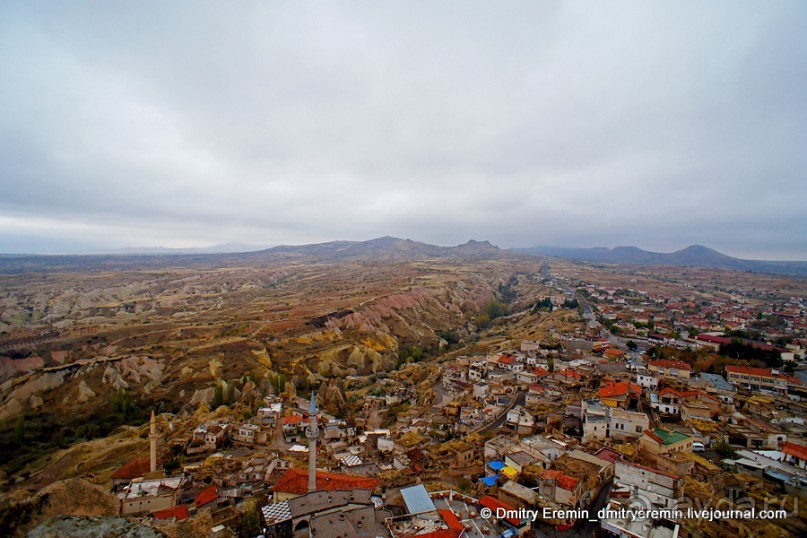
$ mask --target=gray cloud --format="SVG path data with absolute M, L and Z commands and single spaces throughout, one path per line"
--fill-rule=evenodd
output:
M 699 242 L 736 255 L 773 258 L 807 258 L 805 127 L 807 123 L 807 48 L 802 37 L 807 8 L 800 2 L 633 3 L 617 2 L 400 3 L 352 2 L 241 3 L 225 7 L 215 3 L 62 4 L 6 1 L 0 9 L 0 250 L 19 249 L 19 245 L 97 244 L 102 246 L 197 245 L 236 240 L 264 244 L 293 243 L 397 235 L 442 244 L 456 244 L 473 236 L 506 246 L 635 244 L 664 251 Z

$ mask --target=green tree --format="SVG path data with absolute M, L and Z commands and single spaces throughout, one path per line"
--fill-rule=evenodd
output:
M 269 380 L 272 387 L 275 391 L 275 395 L 280 395 L 284 390 L 287 379 L 286 375 L 282 373 L 273 373 L 269 375 Z
M 119 388 L 118 390 L 111 393 L 110 398 L 113 413 L 118 413 L 127 416 L 131 413 L 133 408 L 131 395 L 124 388 Z
M 222 405 L 223 405 L 224 401 L 223 387 L 222 387 L 221 383 L 217 382 L 214 391 L 214 396 L 212 405 L 212 409 L 216 409 Z
M 638 345 L 635 341 L 631 340 L 629 340 L 626 345 L 628 349 L 632 351 L 636 351 L 638 349 Z
M 21 446 L 24 444 L 25 430 L 25 420 L 23 415 L 20 415 L 17 419 L 14 426 L 14 441 L 16 445 Z
M 234 526 L 235 534 L 240 538 L 251 538 L 260 534 L 261 530 L 261 517 L 258 506 L 258 502 L 250 502 L 247 507 L 241 518 L 237 520 Z
M 507 313 L 507 309 L 505 305 L 498 301 L 492 299 L 487 302 L 484 308 L 483 312 L 489 316 L 490 320 L 492 320 L 505 315 Z
M 712 447 L 721 459 L 736 459 L 738 456 L 734 449 L 730 445 L 724 441 L 721 441 Z
M 552 312 L 554 308 L 554 306 L 550 298 L 546 298 L 542 299 L 535 303 L 531 311 L 532 315 L 542 311 L 547 312 L 545 311 Z
M 178 457 L 174 457 L 165 462 L 164 466 L 164 470 L 166 475 L 170 476 L 177 470 L 181 467 L 181 463 Z
M 549 357 L 547 360 L 547 364 L 548 370 L 550 373 L 554 373 L 555 367 L 555 362 L 553 357 Z
M 576 309 L 580 306 L 578 300 L 575 298 L 568 299 L 568 298 L 563 302 L 562 307 L 568 309 Z

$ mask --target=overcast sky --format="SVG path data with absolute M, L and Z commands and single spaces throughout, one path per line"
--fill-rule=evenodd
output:
M 802 1 L 480 2 L 41 2 L 4 0 L 0 12 L 0 252 L 37 252 L 136 246 L 200 246 L 232 241 L 269 245 L 369 239 L 387 234 L 446 246 L 483 238 L 501 246 L 636 246 L 668 252 L 697 242 L 739 257 L 807 260 L 807 3 Z

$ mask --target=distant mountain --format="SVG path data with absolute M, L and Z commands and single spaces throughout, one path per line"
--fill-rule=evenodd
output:
M 492 245 L 487 241 L 470 240 L 464 244 L 454 247 L 443 247 L 406 239 L 385 236 L 380 238 L 359 242 L 347 241 L 338 241 L 318 244 L 295 246 L 281 246 L 246 254 L 249 257 L 276 259 L 286 259 L 295 258 L 319 261 L 365 261 L 396 262 L 412 260 L 441 258 L 456 259 L 487 259 L 512 255 L 511 253 Z
M 744 260 L 728 256 L 707 247 L 695 245 L 673 253 L 656 253 L 629 246 L 610 248 L 585 248 L 539 247 L 506 250 L 498 248 L 487 241 L 470 240 L 463 244 L 451 247 L 438 246 L 416 241 L 388 236 L 365 241 L 338 241 L 306 245 L 284 245 L 262 250 L 244 252 L 239 249 L 250 245 L 240 244 L 220 245 L 209 249 L 221 249 L 214 254 L 192 249 L 162 249 L 157 252 L 131 252 L 90 255 L 24 255 L 0 254 L 0 273 L 93 271 L 175 267 L 230 267 L 261 263 L 279 263 L 292 261 L 304 263 L 338 263 L 342 262 L 385 263 L 435 259 L 478 260 L 509 258 L 521 255 L 550 256 L 599 263 L 633 265 L 661 265 L 711 267 L 799 276 L 807 276 L 807 262 L 787 262 Z M 227 246 L 239 250 L 225 252 Z
M 599 263 L 631 265 L 663 265 L 719 268 L 800 276 L 807 276 L 807 262 L 773 261 L 747 260 L 732 257 L 702 245 L 692 245 L 676 252 L 662 253 L 647 251 L 634 246 L 620 246 L 612 248 L 599 247 L 591 248 L 575 248 L 542 246 L 527 248 L 513 248 L 513 252 L 544 256 L 548 256 Z
M 327 263 L 350 262 L 368 262 L 391 263 L 414 260 L 442 259 L 481 260 L 516 256 L 511 251 L 500 249 L 486 241 L 471 240 L 461 245 L 453 247 L 443 247 L 410 240 L 391 237 L 383 237 L 366 241 L 337 241 L 317 244 L 293 246 L 287 245 L 249 252 L 228 252 L 210 253 L 196 252 L 190 249 L 165 249 L 158 252 L 131 252 L 108 254 L 80 255 L 28 255 L 0 254 L 0 273 L 92 271 L 191 266 L 198 267 L 213 267 L 236 266 L 254 263 L 266 263 L 292 261 Z
M 250 252 L 260 250 L 265 248 L 264 246 L 235 242 L 231 242 L 205 247 L 197 247 L 177 248 L 163 247 L 159 246 L 155 247 L 127 247 L 118 249 L 104 250 L 96 254 L 103 254 L 143 255 L 162 254 L 170 255 L 177 254 L 204 254 L 231 253 Z

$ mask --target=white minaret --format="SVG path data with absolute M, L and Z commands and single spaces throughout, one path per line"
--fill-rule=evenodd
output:
M 306 434 L 309 444 L 309 459 L 308 482 L 308 492 L 312 492 L 316 490 L 316 446 L 319 433 L 318 424 L 318 412 L 315 400 L 315 392 L 312 391 L 309 412 L 309 424 L 306 430 Z
M 156 421 L 154 411 L 152 410 L 151 418 L 150 423 L 150 432 L 149 436 L 150 442 L 150 470 L 152 473 L 156 471 L 157 463 L 157 442 Z

